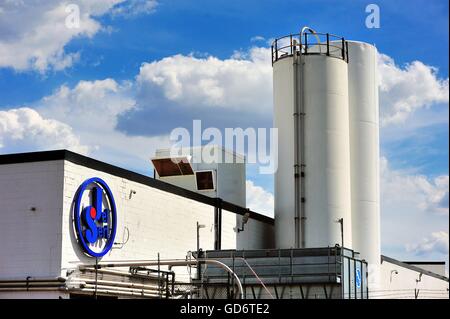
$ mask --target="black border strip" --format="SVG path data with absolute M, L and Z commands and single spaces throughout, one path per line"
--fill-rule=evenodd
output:
M 159 180 L 116 166 L 67 150 L 55 150 L 51 151 L 46 151 L 22 153 L 0 155 L 0 165 L 15 164 L 35 162 L 53 161 L 60 160 L 66 160 L 72 163 L 100 171 L 123 178 L 154 188 L 180 196 L 206 204 L 211 206 L 218 207 L 218 202 L 221 202 L 221 208 L 224 210 L 236 213 L 236 214 L 243 215 L 249 211 L 246 208 L 224 201 L 217 201 L 217 199 L 206 196 Z M 274 219 L 250 210 L 250 218 L 263 222 L 267 224 L 274 225 Z
M 445 265 L 445 261 L 401 261 L 404 263 L 411 265 Z
M 427 270 L 411 265 L 383 255 L 381 255 L 381 263 L 384 261 L 409 269 L 433 277 L 449 282 L 449 278 L 446 277 Z

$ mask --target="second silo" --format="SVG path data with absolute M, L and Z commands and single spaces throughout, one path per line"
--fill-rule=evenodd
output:
M 348 69 L 349 84 L 350 130 L 352 209 L 352 226 L 353 248 L 360 253 L 362 258 L 368 262 L 370 279 L 373 284 L 377 281 L 380 261 L 380 188 L 379 179 L 379 103 L 378 92 L 377 51 L 375 47 L 366 43 L 354 41 L 347 41 L 349 60 Z

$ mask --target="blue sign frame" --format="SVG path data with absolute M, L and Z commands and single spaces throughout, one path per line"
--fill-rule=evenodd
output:
M 356 286 L 358 289 L 361 288 L 361 282 L 362 280 L 361 275 L 361 271 L 360 269 L 356 269 L 355 278 Z
M 117 210 L 113 195 L 105 181 L 97 177 L 93 177 L 83 182 L 78 189 L 74 200 L 75 204 L 73 214 L 77 238 L 85 253 L 93 257 L 99 258 L 103 256 L 111 250 L 115 238 L 117 227 Z M 96 184 L 98 188 L 93 188 L 97 193 L 93 195 L 94 206 L 89 206 L 81 211 L 81 202 L 83 194 L 90 184 Z M 98 234 L 96 229 L 86 230 L 84 234 L 83 233 L 82 222 L 89 224 L 91 226 L 95 226 L 94 220 L 100 220 L 106 223 L 110 215 L 111 219 L 110 224 L 110 229 L 99 228 L 100 232 Z M 106 244 L 101 252 L 94 252 L 89 246 L 89 244 L 98 240 L 99 235 L 100 233 L 100 237 L 108 238 Z M 110 210 L 101 211 L 102 199 L 100 188 L 104 191 L 109 202 Z M 83 214 L 89 213 L 92 219 L 89 222 Z

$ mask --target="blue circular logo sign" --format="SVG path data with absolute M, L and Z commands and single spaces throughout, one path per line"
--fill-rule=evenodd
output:
M 356 286 L 357 288 L 361 288 L 361 273 L 360 269 L 356 269 Z
M 117 226 L 117 211 L 113 195 L 107 184 L 100 178 L 94 177 L 83 182 L 78 189 L 74 201 L 74 221 L 77 238 L 85 253 L 93 257 L 102 257 L 111 249 L 114 242 Z

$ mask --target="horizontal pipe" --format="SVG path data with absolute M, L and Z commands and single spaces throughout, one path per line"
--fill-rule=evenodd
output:
M 133 283 L 119 282 L 103 280 L 99 280 L 83 278 L 75 278 L 70 281 L 71 284 L 76 283 L 84 283 L 84 284 L 97 282 L 97 285 L 105 284 L 106 285 L 123 287 L 127 287 L 139 289 L 144 288 L 144 289 L 153 290 L 164 290 L 156 285 L 152 285 L 140 284 Z
M 81 288 L 82 289 L 89 289 L 106 290 L 122 292 L 129 292 L 139 294 L 139 295 L 144 294 L 153 294 L 158 296 L 162 295 L 156 292 L 144 289 L 137 289 L 122 287 L 117 287 L 106 285 L 97 285 L 97 288 L 95 284 L 86 284 L 85 287 Z
M 0 283 L 11 283 L 30 282 L 28 283 L 35 282 L 65 282 L 66 280 L 66 278 L 62 277 L 51 277 L 45 278 L 47 277 L 38 278 L 30 277 L 27 279 L 28 278 L 22 279 L 12 279 L 0 280 Z
M 119 271 L 111 269 L 97 269 L 97 271 L 98 273 L 114 275 L 130 277 L 133 277 L 133 275 L 128 272 Z M 91 273 L 95 274 L 96 270 L 91 268 L 83 268 L 82 270 L 87 272 L 88 271 Z M 156 276 L 155 276 L 156 278 L 158 277 Z
M 136 278 L 136 277 L 145 279 L 150 280 L 156 280 L 160 279 L 161 281 L 161 278 L 154 274 L 146 275 L 136 274 L 132 274 L 128 272 L 120 271 L 114 271 L 116 270 L 101 268 L 103 269 L 97 269 L 97 272 L 100 274 L 114 275 L 123 277 L 132 278 Z M 92 268 L 83 268 L 82 271 L 84 272 L 88 272 L 91 274 L 95 274 L 96 270 Z
M 129 260 L 109 262 L 99 262 L 96 267 L 96 264 L 90 265 L 80 265 L 79 270 L 90 269 L 97 267 L 121 267 L 144 266 L 158 266 L 156 265 L 165 266 L 178 266 L 195 265 L 201 262 L 210 263 L 214 263 L 222 265 L 222 263 L 216 260 L 204 259 L 198 259 L 186 260 L 182 259 L 166 260 Z
M 15 286 L 8 286 L 4 285 L 0 286 L 0 292 L 9 292 L 13 291 L 17 292 L 38 291 L 65 291 L 90 292 L 94 292 L 110 294 L 116 295 L 137 296 L 154 297 L 160 298 L 161 294 L 157 293 L 157 288 L 153 287 L 149 287 L 144 289 L 136 287 L 136 288 L 121 287 L 105 285 L 100 285 L 90 284 L 83 282 L 78 282 L 84 286 L 84 287 L 80 289 L 74 288 L 69 288 L 62 286 L 60 281 L 59 285 L 55 285 L 55 282 L 49 282 L 52 284 L 48 287 L 46 282 L 39 282 L 37 287 L 33 285 L 25 286 L 27 285 Z M 118 282 L 111 282 L 115 284 L 121 284 Z M 96 281 L 87 279 L 88 282 Z M 17 282 L 14 284 L 17 285 Z
M 56 286 L 60 286 L 65 284 L 61 282 L 45 282 L 31 283 L 31 282 L 27 284 L 28 283 L 21 283 L 17 282 L 19 283 L 0 283 L 0 287 L 37 287 Z
M 173 260 L 152 260 L 144 261 L 146 260 L 136 261 L 129 261 L 129 260 L 114 262 L 101 262 L 96 265 L 80 265 L 79 268 L 81 270 L 89 268 L 104 267 L 120 267 L 143 266 L 178 266 L 197 265 L 199 262 L 219 265 L 221 267 L 233 276 L 236 280 L 239 290 L 240 298 L 244 297 L 243 296 L 243 290 L 241 282 L 238 276 L 225 264 L 219 261 L 212 259 L 202 259 L 198 258 L 200 259 L 186 260 L 177 259 Z
M 118 291 L 103 289 L 97 289 L 97 290 L 90 288 L 79 289 L 69 289 L 69 291 L 74 291 L 72 292 L 91 294 L 96 292 L 101 294 L 105 294 L 117 296 L 117 295 L 128 296 L 148 297 L 151 298 L 159 298 L 160 296 L 156 294 L 145 294 L 136 293 L 132 292 Z
M 46 287 L 43 286 L 41 287 L 0 287 L 0 292 L 11 291 L 61 291 L 65 290 L 65 287 L 64 286 Z

